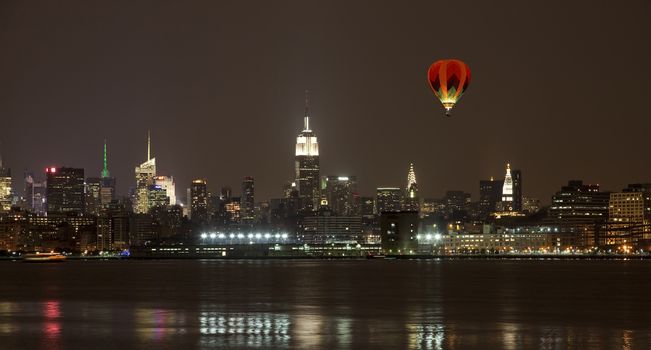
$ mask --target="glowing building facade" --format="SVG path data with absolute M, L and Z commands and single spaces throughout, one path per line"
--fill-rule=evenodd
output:
M 302 209 L 306 211 L 313 211 L 317 209 L 320 201 L 320 180 L 319 149 L 316 134 L 310 129 L 309 120 L 309 114 L 308 101 L 306 92 L 306 104 L 304 120 L 304 129 L 298 136 L 296 141 L 295 156 L 295 174 L 296 182 L 300 197 L 302 201 Z
M 107 144 L 105 139 L 104 143 L 103 154 L 103 168 L 101 172 L 100 183 L 99 196 L 100 200 L 100 204 L 102 208 L 106 208 L 115 198 L 116 182 L 115 178 L 110 176 L 110 173 L 108 169 L 107 148 Z
M 191 218 L 194 222 L 201 223 L 206 222 L 208 218 L 208 195 L 207 184 L 206 180 L 201 179 L 193 180 L 190 189 L 190 203 L 191 211 L 190 209 Z
M 401 192 L 403 191 L 399 188 L 393 187 L 381 187 L 376 189 L 376 196 L 377 214 L 379 215 L 384 212 L 396 212 L 401 210 L 401 201 L 402 197 Z
M 414 211 L 418 211 L 420 206 L 418 195 L 418 186 L 416 181 L 416 177 L 413 163 L 411 163 L 410 166 L 407 178 L 406 194 L 404 199 L 403 210 Z
M 143 163 L 135 168 L 136 188 L 134 206 L 134 211 L 139 214 L 147 213 L 151 207 L 149 200 L 149 187 L 155 185 L 156 167 L 156 159 L 151 157 L 151 139 L 149 135 L 148 136 L 147 160 Z
M 12 201 L 12 180 L 11 173 L 10 169 L 3 166 L 2 158 L 0 154 L 0 211 L 8 211 L 11 209 Z
M 503 210 L 509 211 L 513 210 L 513 181 L 511 173 L 510 164 L 507 164 L 506 173 L 502 190 L 502 202 Z
M 160 175 L 155 177 L 155 185 L 164 190 L 165 194 L 169 199 L 169 205 L 176 205 L 177 201 L 175 191 L 175 185 L 173 176 L 164 176 Z
M 240 203 L 240 209 L 242 221 L 246 223 L 252 223 L 255 219 L 254 182 L 254 178 L 246 176 L 242 183 Z
M 351 216 L 360 215 L 359 196 L 357 192 L 357 180 L 355 176 L 328 176 L 324 178 L 325 199 L 327 199 L 328 205 L 332 210 L 333 213 L 338 216 Z

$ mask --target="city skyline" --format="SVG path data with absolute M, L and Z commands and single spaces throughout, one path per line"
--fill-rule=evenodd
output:
M 648 182 L 651 165 L 638 161 L 635 151 L 649 122 L 644 83 L 650 75 L 648 46 L 635 44 L 645 41 L 647 4 L 641 1 L 624 8 L 604 3 L 584 8 L 577 4 L 564 4 L 562 14 L 552 6 L 536 4 L 517 18 L 490 5 L 448 4 L 451 13 L 463 13 L 465 23 L 450 41 L 435 40 L 426 16 L 437 11 L 436 3 L 415 3 L 408 9 L 349 4 L 343 12 L 338 4 L 323 5 L 305 17 L 305 8 L 297 4 L 278 9 L 272 4 L 262 4 L 253 14 L 242 4 L 188 4 L 180 8 L 162 5 L 152 12 L 146 5 L 130 4 L 118 12 L 116 4 L 90 5 L 79 1 L 75 6 L 83 17 L 42 2 L 41 10 L 26 9 L 25 4 L 6 2 L 1 5 L 4 22 L 0 42 L 6 49 L 0 61 L 0 115 L 3 119 L 2 151 L 5 163 L 17 178 L 26 168 L 36 172 L 51 164 L 86 168 L 89 174 L 101 171 L 101 140 L 108 139 L 112 175 L 118 179 L 119 193 L 125 192 L 134 167 L 141 162 L 143 132 L 151 128 L 161 173 L 174 174 L 176 184 L 189 184 L 194 177 L 205 177 L 210 184 L 229 184 L 236 187 L 243 176 L 254 176 L 260 198 L 279 196 L 283 182 L 292 179 L 294 134 L 302 127 L 302 94 L 306 88 L 311 91 L 313 126 L 321 138 L 321 173 L 356 175 L 361 193 L 371 194 L 377 186 L 403 186 L 404 169 L 412 161 L 418 168 L 421 197 L 441 197 L 446 189 L 464 189 L 477 197 L 477 180 L 501 176 L 504 163 L 509 162 L 524 172 L 526 194 L 544 200 L 568 179 L 577 178 L 612 190 L 625 187 L 628 182 Z M 440 105 L 430 93 L 425 77 L 426 69 L 436 57 L 462 57 L 473 69 L 473 82 L 451 118 L 443 119 Z M 627 74 L 603 74 L 603 69 L 624 58 L 637 69 L 635 80 Z M 626 101 L 613 101 L 613 86 L 628 86 Z M 615 26 L 605 26 L 599 18 L 630 18 Z M 638 126 L 623 134 L 610 132 L 625 124 Z M 449 17 L 440 24 L 441 28 L 458 25 Z M 554 26 L 547 26 L 543 18 L 555 18 Z M 521 10 L 523 5 L 514 1 L 507 5 Z M 336 27 L 330 19 L 342 16 Z M 588 38 L 575 45 L 582 33 Z M 246 13 L 246 22 L 235 20 Z
M 647 97 L 651 75 L 651 1 L 462 1 L 418 0 L 405 2 L 289 0 L 283 1 L 179 1 L 0 0 L 0 264 L 5 264 L 0 289 L 0 349 L 99 349 L 379 349 L 645 349 L 651 344 L 651 278 L 651 163 L 644 158 L 651 103 Z

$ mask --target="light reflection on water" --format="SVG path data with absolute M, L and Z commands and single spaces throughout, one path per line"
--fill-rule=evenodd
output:
M 289 334 L 290 326 L 290 321 L 288 315 L 266 313 L 252 313 L 248 314 L 238 313 L 229 313 L 211 312 L 201 312 L 199 316 L 200 345 L 205 346 L 225 346 L 232 345 L 252 347 L 269 346 L 283 347 L 288 345 L 290 338 Z
M 65 263 L 55 268 L 70 269 L 70 275 L 83 274 L 88 265 L 107 274 L 122 271 L 134 282 L 123 289 L 100 285 L 93 289 L 92 297 L 85 297 L 85 284 L 61 283 L 45 274 L 18 289 L 19 274 L 7 276 L 16 280 L 0 286 L 0 349 L 135 348 L 209 349 L 214 348 L 339 349 L 392 348 L 429 349 L 489 348 L 512 349 L 535 348 L 552 350 L 561 348 L 620 349 L 651 348 L 651 303 L 643 291 L 651 289 L 647 277 L 647 266 L 609 264 L 595 268 L 622 287 L 615 296 L 609 288 L 588 282 L 595 276 L 586 277 L 587 286 L 576 286 L 571 290 L 549 287 L 544 278 L 528 279 L 528 270 L 540 267 L 533 265 L 507 265 L 494 262 L 391 262 L 272 262 L 238 263 L 156 262 L 141 261 L 127 264 L 132 270 L 124 271 L 124 266 Z M 593 274 L 593 269 L 580 265 L 550 265 L 548 278 L 557 283 L 569 283 L 582 274 Z M 161 275 L 189 276 L 177 281 L 149 275 L 152 271 L 161 271 Z M 41 288 L 37 280 L 52 284 L 52 288 Z M 369 284 L 366 276 L 384 276 Z M 617 272 L 624 268 L 625 278 Z M 545 274 L 543 269 L 533 273 Z

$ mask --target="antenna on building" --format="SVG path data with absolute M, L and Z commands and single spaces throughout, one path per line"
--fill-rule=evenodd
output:
M 304 131 L 310 131 L 309 122 L 309 91 L 307 88 L 305 91 L 305 105 L 304 124 Z
M 147 160 L 150 160 L 151 158 L 150 153 L 151 155 L 151 141 L 150 130 L 148 130 L 148 138 L 147 155 Z

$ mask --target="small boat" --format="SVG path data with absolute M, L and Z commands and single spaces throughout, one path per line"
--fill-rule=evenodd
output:
M 32 253 L 23 255 L 23 261 L 26 262 L 63 262 L 67 259 L 63 254 L 57 253 Z
M 366 257 L 368 259 L 384 259 L 387 257 L 384 255 L 375 255 L 371 253 L 368 253 Z

